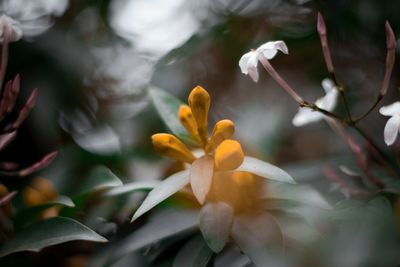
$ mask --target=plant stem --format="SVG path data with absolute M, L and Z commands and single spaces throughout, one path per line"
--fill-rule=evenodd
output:
M 259 59 L 263 66 L 273 79 L 290 95 L 295 101 L 301 105 L 305 102 L 302 97 L 300 97 L 294 89 L 286 82 L 272 66 L 269 62 L 264 56 L 260 56 L 260 58 Z

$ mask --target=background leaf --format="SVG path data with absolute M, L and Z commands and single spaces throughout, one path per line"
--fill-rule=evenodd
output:
M 33 251 L 37 252 L 46 247 L 49 246 L 75 240 L 82 240 L 98 242 L 107 242 L 107 240 L 89 228 L 75 220 L 68 218 L 60 217 L 57 217 L 36 223 L 19 232 L 9 240 L 4 243 L 0 248 L 0 257 L 16 252 L 23 251 Z
M 36 206 L 20 209 L 16 215 L 14 219 L 15 224 L 21 226 L 22 226 L 27 223 L 29 223 L 31 219 L 39 214 L 43 211 L 49 208 L 57 206 L 60 207 L 68 207 L 72 208 L 76 206 L 75 205 L 74 203 L 70 198 L 66 196 L 61 195 L 56 199 Z
M 133 182 L 121 185 L 121 186 L 116 187 L 112 188 L 104 193 L 104 194 L 101 195 L 104 197 L 111 197 L 120 196 L 133 193 L 133 192 L 140 191 L 147 191 L 152 189 L 158 185 L 159 185 L 160 181 L 141 181 L 137 182 Z
M 283 266 L 281 262 L 283 254 L 283 239 L 281 230 L 275 219 L 269 213 L 259 213 L 255 214 L 249 215 L 246 214 L 235 217 L 232 228 L 232 237 L 241 250 L 251 259 L 253 263 L 260 267 L 269 266 L 275 266 L 273 267 Z
M 204 241 L 202 236 L 198 235 L 185 244 L 180 250 L 176 256 L 173 263 L 173 267 L 204 267 L 208 266 L 208 263 L 213 255 L 213 252 L 207 245 Z
M 168 237 L 176 235 L 183 232 L 196 229 L 198 224 L 198 216 L 197 212 L 167 209 L 152 216 L 150 220 L 144 226 L 125 237 L 116 249 L 116 252 L 113 258 L 117 258 L 152 244 Z
M 234 213 L 233 208 L 229 204 L 221 202 L 215 203 L 208 203 L 201 209 L 199 217 L 199 223 L 200 229 L 205 240 L 208 246 L 216 253 L 220 252 L 224 247 L 228 239 L 231 230 Z
M 98 166 L 94 168 L 93 169 L 88 178 L 84 181 L 80 187 L 79 194 L 78 192 L 79 195 L 86 194 L 96 191 L 112 187 L 116 187 L 121 186 L 123 185 L 122 181 L 110 170 L 107 167 L 103 166 Z
M 238 167 L 237 171 L 244 171 L 252 173 L 261 177 L 282 182 L 289 183 L 295 183 L 294 179 L 286 172 L 278 167 L 271 164 L 263 161 L 256 158 L 246 156 L 242 165 Z
M 178 99 L 172 95 L 159 88 L 152 86 L 149 91 L 149 94 L 156 109 L 160 116 L 171 132 L 181 139 L 186 141 L 190 143 L 195 143 L 192 139 L 187 133 L 181 124 L 178 118 L 178 114 L 179 108 L 183 103 Z
M 166 199 L 183 188 L 187 184 L 189 183 L 189 171 L 185 170 L 174 174 L 170 176 L 164 180 L 156 187 L 149 193 L 143 202 L 132 217 L 132 221 L 136 219 L 154 207 L 158 204 Z

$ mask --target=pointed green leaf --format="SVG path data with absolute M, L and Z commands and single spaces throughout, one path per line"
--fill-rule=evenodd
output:
M 47 220 L 38 222 L 24 229 L 8 240 L 0 247 L 0 257 L 16 252 L 23 251 L 33 251 L 37 252 L 46 247 L 74 240 L 82 240 L 98 242 L 107 242 L 106 239 L 84 225 L 72 219 L 63 217 L 56 217 Z
M 103 166 L 96 166 L 91 172 L 89 176 L 83 183 L 80 188 L 79 193 L 79 195 L 85 194 L 100 190 L 106 189 L 108 188 L 121 186 L 123 185 L 122 181 L 110 170 L 107 167 Z
M 300 216 L 296 214 L 292 214 L 288 212 L 280 214 L 275 217 L 285 237 L 285 240 L 293 240 L 304 246 L 310 245 L 313 242 L 320 238 L 321 236 L 317 229 L 308 223 L 305 219 Z
M 151 216 L 149 221 L 143 226 L 126 237 L 120 244 L 116 251 L 114 258 L 119 258 L 122 256 L 147 246 L 164 239 L 181 233 L 187 231 L 197 229 L 198 220 L 198 216 L 197 212 L 189 211 L 185 211 L 166 209 Z
M 143 191 L 150 190 L 154 188 L 160 184 L 160 181 L 139 181 L 137 182 L 133 182 L 125 184 L 121 185 L 123 186 L 114 187 L 102 194 L 103 197 L 111 197 L 124 195 L 133 193 L 137 191 Z
M 180 190 L 189 183 L 189 170 L 185 170 L 174 174 L 170 176 L 164 180 L 148 194 L 146 198 L 132 217 L 132 221 L 133 221 L 154 207 L 158 204 L 166 199 Z
M 211 258 L 213 254 L 212 250 L 205 244 L 203 238 L 200 236 L 196 236 L 183 246 L 179 251 L 175 258 L 173 263 L 173 267 L 206 267 Z
M 25 208 L 18 210 L 18 211 L 14 219 L 16 225 L 18 225 L 22 226 L 31 221 L 31 219 L 38 215 L 39 214 L 43 211 L 49 208 L 54 207 L 60 206 L 63 207 L 75 207 L 74 203 L 70 198 L 66 196 L 61 195 L 56 199 L 36 206 Z
M 261 177 L 282 182 L 295 184 L 296 183 L 292 177 L 286 172 L 278 167 L 266 162 L 260 160 L 255 158 L 246 156 L 241 166 L 239 166 L 237 170 L 240 171 L 244 171 L 249 172 Z
M 181 139 L 193 143 L 193 141 L 179 121 L 178 116 L 179 107 L 183 104 L 179 99 L 159 88 L 151 87 L 149 91 L 149 94 L 156 109 L 162 119 L 169 129 L 173 133 Z
M 283 199 L 295 201 L 299 203 L 302 203 L 307 205 L 324 209 L 331 209 L 331 205 L 327 201 L 318 191 L 311 186 L 306 184 L 298 184 L 294 185 L 285 183 L 268 182 L 267 197 L 270 198 Z
M 233 208 L 229 204 L 221 202 L 215 203 L 208 203 L 201 209 L 199 217 L 199 226 L 203 236 L 207 244 L 215 253 L 219 253 L 223 249 L 225 245 L 228 240 L 232 225 L 234 213 Z
M 232 228 L 232 237 L 234 241 L 239 247 L 252 261 L 257 267 L 272 266 L 282 266 L 281 262 L 283 254 L 283 236 L 280 228 L 274 217 L 267 213 L 256 213 L 258 214 L 247 215 L 245 214 L 235 217 Z

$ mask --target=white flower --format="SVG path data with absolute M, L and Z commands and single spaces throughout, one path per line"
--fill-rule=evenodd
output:
M 67 0 L 0 0 L 0 42 L 3 42 L 4 29 L 4 25 L 8 25 L 11 31 L 10 41 L 16 41 L 25 36 L 30 37 L 38 35 L 44 32 L 52 25 L 51 16 L 59 16 L 63 14 L 67 8 L 69 1 Z
M 384 140 L 387 145 L 392 145 L 395 141 L 397 137 L 398 133 L 400 129 L 400 101 L 398 101 L 386 106 L 381 107 L 379 111 L 382 115 L 387 116 L 391 116 L 391 117 L 387 122 L 384 129 Z
M 255 50 L 253 50 L 243 55 L 239 61 L 239 65 L 242 73 L 250 76 L 254 82 L 257 82 L 259 77 L 257 66 L 260 56 L 262 56 L 268 59 L 272 59 L 277 54 L 278 50 L 285 54 L 288 54 L 288 49 L 284 41 L 272 41 L 264 44 L 259 47 Z
M 323 97 L 318 99 L 315 103 L 316 106 L 322 109 L 326 110 L 330 112 L 333 111 L 336 106 L 337 102 L 337 98 L 339 93 L 337 89 L 332 80 L 328 79 L 324 79 L 322 82 L 322 86 L 326 93 Z M 321 113 L 317 111 L 314 111 L 309 108 L 305 107 L 300 107 L 299 110 L 294 117 L 292 121 L 293 125 L 298 127 L 303 126 L 310 123 L 315 122 L 322 120 L 326 116 Z
M 9 17 L 4 14 L 0 16 L 0 42 L 3 42 L 6 29 L 7 29 L 9 35 L 8 40 L 10 42 L 19 40 L 22 36 L 22 31 L 20 27 L 20 23 Z

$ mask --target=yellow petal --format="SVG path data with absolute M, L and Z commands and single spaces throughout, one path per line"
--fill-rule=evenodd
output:
M 233 134 L 235 129 L 234 124 L 231 120 L 221 120 L 216 123 L 213 130 L 207 149 L 207 151 L 211 151 L 213 150 L 221 143 L 225 140 L 231 138 Z
M 205 143 L 207 142 L 208 134 L 208 113 L 210 106 L 210 97 L 207 91 L 200 86 L 196 86 L 191 92 L 188 99 L 189 105 L 191 109 L 197 124 L 198 130 L 201 140 Z
M 235 169 L 241 165 L 244 159 L 244 154 L 241 147 L 240 143 L 234 140 L 227 139 L 229 140 L 224 140 L 217 148 L 215 152 L 215 165 L 218 170 L 231 170 Z
M 200 142 L 200 140 L 197 128 L 197 124 L 195 119 L 193 116 L 192 111 L 190 107 L 186 105 L 181 105 L 178 112 L 178 116 L 181 122 L 184 127 L 195 141 Z
M 152 137 L 152 142 L 155 149 L 158 153 L 164 156 L 170 157 L 182 162 L 192 163 L 195 159 L 194 155 L 191 152 L 179 139 L 172 135 L 164 133 L 154 134 Z

